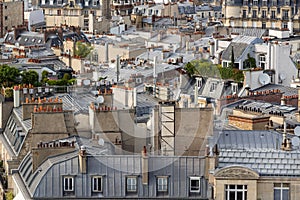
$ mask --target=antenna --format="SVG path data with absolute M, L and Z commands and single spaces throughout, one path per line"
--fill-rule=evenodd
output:
M 271 80 L 269 75 L 267 74 L 260 74 L 258 78 L 259 83 L 261 83 L 263 85 L 269 84 Z
M 292 145 L 295 146 L 299 146 L 300 142 L 300 139 L 297 137 L 293 137 L 291 141 L 292 141 Z
M 296 126 L 295 130 L 294 128 L 294 133 L 296 136 L 300 136 L 300 126 Z

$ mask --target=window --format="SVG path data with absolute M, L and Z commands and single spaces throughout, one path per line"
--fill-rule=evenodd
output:
M 74 189 L 74 178 L 72 177 L 64 177 L 64 191 L 73 191 Z
M 252 13 L 252 18 L 257 18 L 257 10 L 253 10 Z
M 168 190 L 168 177 L 157 177 L 157 191 L 160 192 L 167 192 Z
M 253 3 L 254 6 L 257 6 L 258 4 L 258 0 L 254 0 Z
M 288 10 L 283 10 L 283 19 L 286 20 L 289 18 Z
M 200 191 L 200 177 L 190 177 L 190 192 L 192 192 L 199 193 Z
M 215 91 L 217 87 L 217 83 L 216 82 L 212 82 L 214 83 L 211 83 L 210 90 L 210 92 L 214 92 Z
M 247 200 L 247 185 L 225 185 L 225 199 L 228 200 Z
M 247 12 L 248 11 L 244 10 L 243 11 L 242 17 L 245 18 L 247 17 Z
M 238 88 L 238 84 L 236 83 L 231 83 L 231 88 L 232 94 L 237 94 Z
M 262 6 L 267 6 L 267 0 L 263 0 L 262 2 Z
M 274 10 L 272 10 L 271 13 L 271 19 L 275 19 L 276 17 L 276 13 L 275 15 L 276 11 Z
M 102 192 L 102 177 L 100 176 L 96 176 L 92 177 L 92 192 Z
M 287 22 L 283 22 L 282 27 L 282 28 L 287 29 L 288 29 L 288 23 Z
M 275 26 L 275 22 L 272 22 L 271 24 L 271 28 L 273 28 L 274 30 Z
M 9 19 L 8 18 L 8 16 L 5 16 L 5 20 Z
M 246 28 L 247 26 L 247 21 L 244 21 L 243 23 L 243 27 Z
M 136 192 L 137 190 L 137 178 L 135 177 L 127 177 L 126 180 L 126 191 L 129 192 Z
M 265 55 L 260 55 L 259 58 L 259 66 L 263 69 L 265 69 L 266 62 L 266 58 Z
M 266 22 L 262 22 L 262 29 L 266 29 Z
M 287 200 L 291 199 L 289 197 L 289 184 L 287 183 L 274 183 L 274 200 Z
M 262 13 L 262 18 L 266 18 L 267 17 L 266 10 L 263 10 Z

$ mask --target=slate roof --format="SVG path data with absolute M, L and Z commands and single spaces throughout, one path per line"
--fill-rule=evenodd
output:
M 250 28 L 232 28 L 232 33 L 238 33 L 240 35 L 247 36 L 251 36 L 255 37 L 260 38 L 264 35 L 265 35 L 265 34 L 267 30 L 266 29 Z
M 20 177 L 18 184 L 24 186 L 21 188 L 26 188 L 32 198 L 43 198 L 56 199 L 61 198 L 68 199 L 71 198 L 62 194 L 63 183 L 62 178 L 67 175 L 75 177 L 74 186 L 75 194 L 72 198 L 88 199 L 93 198 L 98 198 L 101 196 L 92 196 L 91 177 L 97 175 L 103 177 L 101 197 L 114 198 L 130 198 L 130 194 L 126 193 L 126 176 L 137 176 L 137 193 L 133 198 L 161 198 L 156 191 L 156 176 L 165 176 L 169 177 L 168 188 L 174 188 L 169 190 L 167 198 L 187 198 L 189 194 L 187 190 L 189 183 L 189 177 L 194 176 L 203 177 L 205 173 L 205 161 L 204 157 L 195 157 L 157 156 L 149 155 L 148 175 L 149 179 L 147 187 L 147 192 L 143 192 L 145 187 L 142 183 L 142 159 L 141 155 L 93 155 L 88 152 L 87 159 L 87 174 L 80 173 L 77 146 L 73 152 L 56 156 L 50 157 L 41 164 L 38 169 L 32 172 L 32 154 L 29 153 L 23 160 L 19 168 L 17 173 Z M 196 197 L 206 199 L 207 182 L 201 178 L 201 191 Z
M 237 61 L 237 60 L 243 53 L 249 45 L 246 43 L 239 43 L 231 42 L 229 46 L 223 51 L 222 56 L 222 60 L 228 60 L 230 61 L 231 59 L 232 53 L 232 49 L 233 47 L 234 56 L 234 60 Z
M 286 151 L 280 150 L 282 139 L 282 135 L 274 131 L 243 131 L 227 130 L 216 133 L 217 142 L 219 150 L 219 162 L 218 167 L 219 169 L 227 166 L 236 165 L 244 166 L 252 169 L 258 172 L 262 176 L 300 176 L 300 150 L 294 146 L 292 151 Z

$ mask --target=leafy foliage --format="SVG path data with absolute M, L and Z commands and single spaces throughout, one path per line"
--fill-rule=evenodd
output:
M 20 74 L 19 70 L 17 68 L 8 66 L 9 65 L 0 65 L 0 84 L 1 84 L 5 87 L 10 87 L 18 83 L 18 77 Z
M 256 62 L 255 58 L 251 57 L 250 54 L 247 54 L 247 58 L 244 62 L 243 64 L 244 68 L 244 69 L 249 68 L 256 68 Z
M 199 75 L 205 77 L 212 77 L 226 79 L 232 79 L 237 82 L 242 82 L 244 78 L 243 71 L 239 70 L 235 68 L 227 67 L 229 68 L 223 68 L 223 67 L 219 65 L 215 65 L 210 62 L 206 60 L 202 59 L 203 60 L 195 60 L 190 62 L 186 64 L 185 69 L 190 76 L 195 75 Z
M 24 71 L 22 74 L 22 78 L 23 76 L 22 82 L 26 84 L 31 84 L 35 86 L 39 85 L 38 84 L 39 76 L 37 72 L 32 70 L 28 70 L 30 71 Z
M 6 200 L 13 200 L 14 198 L 14 196 L 12 192 L 10 191 L 11 192 L 7 192 L 5 195 Z
M 75 56 L 77 56 L 81 58 L 84 58 L 88 56 L 91 52 L 93 48 L 93 47 L 90 46 L 90 44 L 87 44 L 79 41 L 77 42 L 76 43 Z

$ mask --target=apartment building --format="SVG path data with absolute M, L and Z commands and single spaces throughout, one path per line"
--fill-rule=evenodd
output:
M 110 6 L 109 1 L 105 0 L 101 1 L 97 0 L 90 1 L 86 0 L 82 2 L 62 0 L 55 1 L 53 0 L 47 1 L 49 0 L 42 0 L 38 2 L 38 6 L 43 9 L 45 17 L 46 26 L 50 27 L 59 26 L 62 24 L 69 26 L 82 27 L 82 30 L 87 31 L 93 33 L 100 33 L 107 32 L 109 27 L 109 22 L 107 20 L 111 18 L 110 11 Z
M 237 0 L 231 1 L 225 0 L 227 1 L 223 1 L 223 6 L 222 11 L 224 15 L 223 22 L 225 26 L 238 27 L 250 27 L 266 29 L 289 29 L 291 33 L 295 32 L 299 32 L 300 28 L 300 24 L 298 20 L 299 16 L 299 5 L 300 1 L 284 0 Z
M 15 1 L 11 2 L 0 2 L 0 37 L 4 37 L 7 32 L 12 30 L 13 28 L 24 24 L 24 6 L 22 1 Z M 19 17 L 14 17 L 17 16 Z

